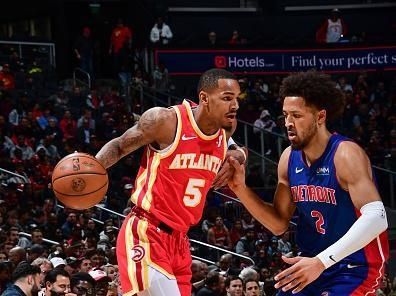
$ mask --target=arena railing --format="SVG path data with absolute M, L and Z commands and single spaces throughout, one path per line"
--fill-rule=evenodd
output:
M 204 246 L 210 248 L 218 250 L 222 252 L 230 254 L 234 256 L 242 258 L 252 263 L 252 265 L 256 265 L 253 259 L 249 257 L 220 247 L 206 243 L 193 239 L 190 238 L 189 241 L 196 244 Z M 126 215 L 124 215 L 115 211 L 111 210 L 99 205 L 95 205 L 95 208 L 105 211 L 122 218 L 122 219 L 126 218 Z M 206 262 L 210 263 L 214 263 L 213 261 L 203 258 L 194 255 L 193 257 L 199 260 L 202 259 Z M 94 221 L 98 223 L 103 225 L 104 223 L 105 222 L 92 218 L 90 218 Z M 65 207 L 57 203 L 57 207 L 61 208 Z M 113 226 L 114 229 L 119 230 L 119 228 L 115 226 Z
M 15 176 L 22 179 L 23 181 L 24 179 L 24 183 L 29 183 L 29 182 L 28 178 L 24 176 L 11 171 L 7 170 L 3 168 L 0 168 L 0 172 L 10 175 Z
M 254 124 L 238 119 L 238 125 L 233 137 L 237 143 L 245 146 L 250 151 L 247 167 L 249 173 L 250 163 L 260 163 L 261 172 L 263 176 L 269 175 L 276 176 L 277 163 L 283 151 L 289 144 L 285 135 L 269 131 L 255 127 Z M 130 86 L 135 89 L 139 94 L 141 105 L 144 111 L 153 106 L 160 106 L 167 107 L 181 102 L 183 98 L 164 92 L 140 85 Z M 395 192 L 396 172 L 384 167 L 374 165 L 372 166 L 378 185 L 378 189 L 386 206 L 395 209 L 396 205 Z
M 91 87 L 91 75 L 86 71 L 78 67 L 76 67 L 73 72 L 73 86 L 76 87 L 77 85 L 77 83 L 79 83 L 83 86 L 87 87 L 90 91 Z M 85 80 L 82 79 L 85 78 Z M 81 76 L 83 77 L 80 77 Z
M 56 66 L 56 62 L 55 43 L 36 42 L 14 41 L 0 40 L 0 51 L 7 56 L 6 57 L 0 56 L 1 59 L 8 58 L 11 52 L 17 51 L 19 58 L 23 61 L 32 60 L 39 60 L 40 64 L 47 64 L 55 68 Z

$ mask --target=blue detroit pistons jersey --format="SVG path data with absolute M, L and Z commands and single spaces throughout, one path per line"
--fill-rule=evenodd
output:
M 288 176 L 292 198 L 297 208 L 298 221 L 297 222 L 297 243 L 301 251 L 303 256 L 313 257 L 340 239 L 350 228 L 360 215 L 360 211 L 355 208 L 348 192 L 343 189 L 339 184 L 336 175 L 336 171 L 334 163 L 334 158 L 338 145 L 343 141 L 350 141 L 347 138 L 337 134 L 333 134 L 330 138 L 323 155 L 308 168 L 303 158 L 303 154 L 301 150 L 291 150 L 288 167 Z M 374 263 L 382 265 L 388 256 L 388 243 L 386 231 L 363 249 L 356 252 L 347 257 L 342 260 L 346 263 L 360 264 L 364 265 Z

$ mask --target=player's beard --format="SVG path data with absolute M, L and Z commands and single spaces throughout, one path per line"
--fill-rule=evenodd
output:
M 292 149 L 297 150 L 303 150 L 311 141 L 317 133 L 316 121 L 313 121 L 311 125 L 305 132 L 301 132 L 301 136 L 300 136 L 297 134 L 296 140 L 298 141 L 292 142 L 291 141 L 291 145 Z

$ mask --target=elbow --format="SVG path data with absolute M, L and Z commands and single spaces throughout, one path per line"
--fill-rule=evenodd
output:
M 272 233 L 276 236 L 280 236 L 284 234 L 288 229 L 288 225 L 280 225 L 275 227 L 274 227 L 270 229 Z

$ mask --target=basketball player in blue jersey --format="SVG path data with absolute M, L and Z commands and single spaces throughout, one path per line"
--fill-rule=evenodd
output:
M 375 295 L 375 291 L 384 272 L 384 264 L 388 257 L 387 222 L 385 210 L 375 184 L 369 159 L 363 150 L 357 144 L 338 134 L 331 134 L 325 124 L 342 113 L 344 105 L 343 95 L 327 75 L 312 71 L 290 75 L 282 81 L 281 94 L 283 100 L 283 112 L 289 140 L 291 144 L 282 154 L 278 167 L 278 182 L 273 204 L 265 203 L 250 189 L 245 185 L 244 166 L 231 159 L 230 163 L 236 169 L 229 185 L 253 216 L 276 235 L 280 235 L 285 232 L 294 213 L 298 215 L 297 242 L 302 256 L 291 258 L 282 257 L 291 266 L 276 275 L 275 280 L 280 295 Z

